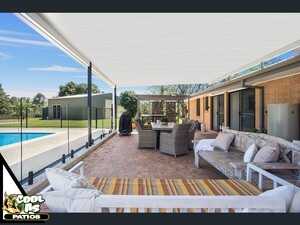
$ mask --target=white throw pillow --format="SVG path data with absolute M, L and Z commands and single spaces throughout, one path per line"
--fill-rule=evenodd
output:
M 89 181 L 85 176 L 69 172 L 59 168 L 47 168 L 46 171 L 47 178 L 53 190 L 62 190 L 72 188 L 81 188 L 92 189 L 96 189 Z
M 195 148 L 195 152 L 204 151 L 213 151 L 214 149 L 215 148 L 210 145 L 214 142 L 215 139 L 203 139 L 199 141 Z
M 256 153 L 257 153 L 258 149 L 255 143 L 251 144 L 244 154 L 244 162 L 249 163 L 247 162 L 252 162 L 254 158 Z
M 259 196 L 265 196 L 269 197 L 282 199 L 285 201 L 286 207 L 286 211 L 287 213 L 292 202 L 294 196 L 297 190 L 297 189 L 295 186 L 291 185 L 284 185 L 271 190 L 269 190 L 260 194 Z M 249 212 L 258 213 L 267 212 L 266 210 L 260 209 L 244 209 L 243 212 Z
M 45 199 L 45 203 L 51 211 L 52 212 L 95 212 L 95 203 L 96 197 L 100 196 L 102 194 L 100 191 L 96 190 L 80 188 L 70 188 L 72 189 L 53 191 L 47 192 L 42 194 L 44 199 Z

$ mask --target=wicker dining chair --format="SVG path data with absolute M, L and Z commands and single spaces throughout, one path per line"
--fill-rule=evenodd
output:
M 138 148 L 155 148 L 156 146 L 156 132 L 152 130 L 147 129 L 143 129 L 139 120 L 136 120 L 134 121 L 138 132 Z
M 173 126 L 172 133 L 161 133 L 160 136 L 160 152 L 165 153 L 172 155 L 176 157 L 177 155 L 188 154 L 188 143 L 187 145 L 188 134 L 191 124 L 177 124 Z

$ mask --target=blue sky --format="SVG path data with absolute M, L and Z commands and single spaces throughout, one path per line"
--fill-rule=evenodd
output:
M 6 93 L 11 96 L 24 97 L 33 97 L 36 93 L 41 92 L 48 98 L 50 98 L 58 95 L 58 89 L 59 85 L 72 81 L 79 83 L 86 83 L 87 77 L 87 73 L 85 68 L 48 41 L 20 20 L 14 15 L 10 13 L 0 13 L 0 82 Z M 101 91 L 108 92 L 112 91 L 109 85 L 104 82 L 97 77 L 93 75 L 93 82 L 98 86 Z M 122 88 L 118 89 L 118 94 L 125 90 L 133 90 L 137 93 L 147 93 L 148 87 L 137 87 L 135 88 Z

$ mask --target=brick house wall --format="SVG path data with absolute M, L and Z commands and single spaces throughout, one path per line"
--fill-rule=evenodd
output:
M 264 107 L 265 115 L 264 126 L 267 130 L 267 127 L 268 117 L 266 112 L 268 107 L 268 104 L 300 104 L 300 74 L 295 75 L 287 77 L 259 84 L 259 86 L 263 86 L 264 88 L 265 95 L 264 96 Z M 259 98 L 257 89 L 256 91 L 256 103 L 257 104 L 259 104 L 257 99 Z M 258 117 L 259 113 L 258 112 L 259 105 L 258 106 L 256 105 L 256 117 Z M 257 127 L 259 127 L 259 124 L 256 124 Z
M 264 87 L 264 125 L 263 127 L 267 129 L 267 124 L 268 120 L 267 111 L 268 104 L 300 104 L 300 74 L 291 76 L 259 84 L 257 85 Z M 197 120 L 202 123 L 206 124 L 206 129 L 210 130 L 212 125 L 211 122 L 211 112 L 212 98 L 213 97 L 209 96 L 209 108 L 206 112 L 204 109 L 205 97 L 201 97 L 200 104 L 200 116 L 196 116 L 196 102 L 197 97 L 193 98 L 190 102 L 191 111 L 190 114 L 191 119 Z M 255 93 L 255 127 L 259 130 L 261 128 L 259 117 L 261 108 L 260 95 L 260 90 L 256 88 Z M 224 103 L 226 104 L 224 107 L 224 118 L 225 126 L 228 126 L 230 124 L 227 124 L 229 116 L 229 107 L 228 94 L 229 93 L 225 92 L 224 97 Z
M 201 119 L 203 111 L 201 111 L 201 105 L 200 106 L 200 116 L 197 116 L 197 99 L 192 99 L 194 100 L 190 100 L 190 115 L 191 119 L 196 120 L 197 120 L 202 123 L 203 123 L 202 118 Z M 200 102 L 200 104 L 202 103 L 203 99 L 201 97 Z
M 208 98 L 208 110 L 205 110 L 205 103 L 206 99 L 205 97 L 201 97 L 195 98 L 190 100 L 190 118 L 194 120 L 198 120 L 201 124 L 202 123 L 206 125 L 206 130 L 210 130 L 211 128 L 211 111 L 212 99 L 210 95 Z M 200 98 L 200 116 L 197 116 L 197 107 L 196 109 L 197 103 L 197 99 Z

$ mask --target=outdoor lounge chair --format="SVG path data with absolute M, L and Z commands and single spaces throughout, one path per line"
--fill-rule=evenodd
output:
M 167 133 L 161 133 L 160 138 L 160 152 L 161 152 L 173 155 L 176 157 L 178 155 L 187 154 L 188 152 L 188 143 L 187 145 L 188 134 L 191 124 L 179 124 L 181 125 L 176 124 L 173 128 L 171 134 Z
M 152 130 L 147 129 L 143 129 L 140 122 L 137 120 L 134 121 L 138 132 L 138 148 L 155 148 L 156 146 L 156 132 Z

